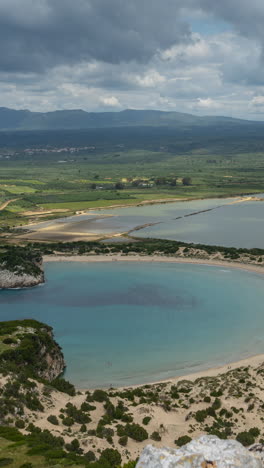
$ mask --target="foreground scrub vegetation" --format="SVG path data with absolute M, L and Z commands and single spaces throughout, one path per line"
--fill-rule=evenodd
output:
M 212 434 L 222 438 L 235 438 L 245 446 L 258 442 L 264 443 L 264 364 L 242 366 L 219 375 L 169 381 L 137 387 L 118 389 L 113 388 L 79 391 L 60 376 L 64 368 L 62 352 L 52 336 L 52 329 L 46 325 L 32 320 L 0 322 L 0 466 L 9 466 L 15 468 L 76 466 L 91 468 L 112 468 L 117 467 L 134 468 L 136 459 L 146 444 L 151 443 L 157 446 L 171 446 L 180 447 L 201 434 Z M 56 378 L 53 371 L 55 366 L 57 370 Z

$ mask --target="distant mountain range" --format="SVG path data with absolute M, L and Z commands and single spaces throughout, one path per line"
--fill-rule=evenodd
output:
M 214 126 L 227 127 L 239 127 L 244 126 L 248 127 L 257 126 L 264 126 L 263 122 L 256 122 L 219 116 L 206 116 L 202 117 L 178 112 L 167 112 L 156 110 L 126 110 L 118 112 L 104 112 L 92 113 L 81 110 L 65 110 L 43 113 L 24 110 L 15 110 L 3 107 L 0 107 L 0 130 L 63 130 L 70 129 L 75 130 L 82 129 L 147 126 L 150 127 L 174 127 L 180 130 L 188 130 L 193 127 L 210 127 Z

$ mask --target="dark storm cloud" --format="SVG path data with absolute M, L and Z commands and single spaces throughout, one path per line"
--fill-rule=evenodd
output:
M 158 50 L 162 50 L 190 38 L 190 30 L 187 24 L 179 20 L 179 9 L 181 2 L 174 0 L 136 0 L 130 1 L 116 0 L 0 0 L 0 71 L 42 71 L 54 66 L 64 64 L 72 64 L 93 59 L 104 61 L 110 63 L 135 60 L 139 62 L 146 61 L 152 57 Z
M 40 111 L 70 108 L 82 108 L 89 111 L 116 110 L 127 108 L 155 108 L 202 114 L 210 113 L 246 117 L 251 113 L 256 119 L 264 107 L 264 0 L 178 0 L 0 0 L 0 93 L 2 106 Z

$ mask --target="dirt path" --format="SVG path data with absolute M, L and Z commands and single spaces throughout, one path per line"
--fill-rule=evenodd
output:
M 19 200 L 19 198 L 14 198 L 16 199 L 11 199 L 5 202 L 1 205 L 0 206 L 0 211 L 2 211 L 12 202 Z

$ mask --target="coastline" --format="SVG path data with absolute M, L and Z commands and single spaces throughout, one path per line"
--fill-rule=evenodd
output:
M 241 367 L 257 367 L 263 363 L 264 363 L 264 354 L 257 354 L 249 357 L 230 362 L 226 364 L 205 368 L 204 370 L 200 370 L 196 372 L 192 372 L 188 374 L 184 374 L 166 379 L 162 379 L 140 384 L 131 385 L 118 387 L 113 387 L 119 390 L 124 390 L 128 388 L 136 388 L 143 387 L 147 385 L 153 386 L 164 383 L 174 385 L 184 380 L 188 380 L 192 382 L 200 378 L 215 377 Z M 90 391 L 95 389 L 87 388 L 78 388 L 79 391 Z
M 72 217 L 77 217 L 85 215 L 96 215 L 96 212 L 100 211 L 116 209 L 123 208 L 142 207 L 150 205 L 159 205 L 172 203 L 198 201 L 202 201 L 215 199 L 224 200 L 235 200 L 230 202 L 230 204 L 233 204 L 250 201 L 254 201 L 258 198 L 258 194 L 253 193 L 247 194 L 249 193 L 243 193 L 227 195 L 214 195 L 207 197 L 183 197 L 181 198 L 177 197 L 145 200 L 139 201 L 129 204 L 117 204 L 105 206 L 92 207 L 85 209 L 80 208 L 74 212 L 67 212 L 67 208 L 63 217 L 67 218 Z M 49 220 L 36 221 L 26 224 L 22 226 L 23 228 L 32 227 L 44 223 L 56 221 L 56 219 L 61 219 L 60 217 Z M 105 217 L 111 217 L 115 215 L 105 215 Z M 63 213 L 64 209 L 58 211 Z M 30 215 L 33 216 L 34 212 Z M 54 212 L 54 208 L 52 211 Z
M 54 262 L 103 262 L 146 262 L 150 263 L 154 262 L 161 263 L 167 263 L 190 264 L 213 266 L 228 268 L 240 269 L 259 274 L 264 274 L 264 267 L 255 265 L 238 262 L 234 262 L 206 259 L 159 256 L 155 255 L 151 256 L 129 255 L 126 256 L 122 255 L 73 255 L 68 256 L 64 255 L 47 255 L 43 257 L 43 263 Z
M 239 269 L 259 274 L 264 274 L 264 267 L 255 265 L 216 260 L 191 258 L 172 257 L 160 256 L 148 256 L 130 255 L 126 256 L 122 255 L 78 255 L 74 256 L 56 255 L 48 255 L 43 257 L 43 263 L 56 262 L 86 262 L 90 263 L 129 262 L 146 262 L 150 263 L 154 262 L 161 263 L 190 264 L 221 267 Z M 220 365 L 209 367 L 199 371 L 170 378 L 158 380 L 141 384 L 118 387 L 119 389 L 140 387 L 146 385 L 154 385 L 160 383 L 170 383 L 174 384 L 184 379 L 192 381 L 202 377 L 214 377 L 240 367 L 244 367 L 251 366 L 256 367 L 264 362 L 264 354 L 258 354 Z M 87 388 L 80 388 L 77 390 L 91 390 Z

